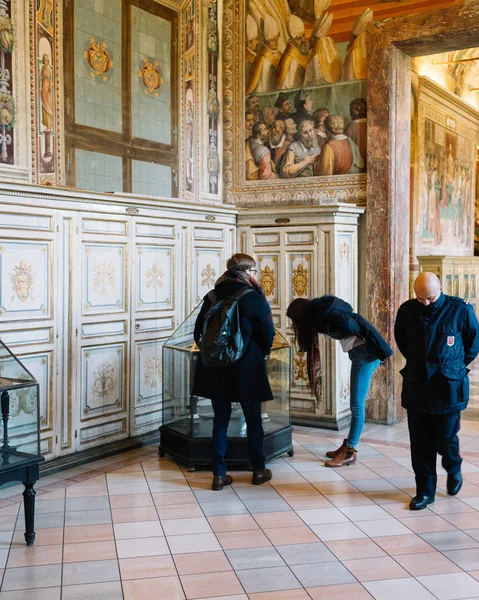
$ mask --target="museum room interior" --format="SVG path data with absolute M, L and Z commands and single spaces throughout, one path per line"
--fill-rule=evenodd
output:
M 403 359 L 393 339 L 398 306 L 414 296 L 413 282 L 422 270 L 437 273 L 445 294 L 461 297 L 479 312 L 479 0 L 0 0 L 0 391 L 2 458 L 0 469 L 0 600 L 135 600 L 141 598 L 215 600 L 444 600 L 479 599 L 479 359 L 470 366 L 470 399 L 459 430 L 464 482 L 458 496 L 448 494 L 447 474 L 439 460 L 436 502 L 415 513 L 408 506 L 416 491 L 406 414 L 401 405 Z M 238 403 L 231 410 L 229 462 L 234 482 L 220 491 L 211 490 L 210 451 L 213 413 L 210 400 L 191 394 L 198 354 L 192 331 L 202 302 L 236 251 L 252 255 L 277 333 L 266 367 L 275 400 L 261 404 L 265 454 L 274 478 L 260 486 L 251 485 L 244 416 Z M 395 353 L 375 371 L 367 400 L 365 425 L 354 464 L 335 469 L 325 467 L 326 453 L 341 445 L 350 424 L 350 359 L 334 339 L 320 335 L 321 393 L 312 394 L 306 353 L 300 350 L 286 310 L 292 301 L 327 295 L 339 296 L 375 326 Z

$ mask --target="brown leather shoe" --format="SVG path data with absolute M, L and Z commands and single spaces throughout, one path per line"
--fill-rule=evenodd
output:
M 253 473 L 252 484 L 255 485 L 260 485 L 271 480 L 272 478 L 272 474 L 271 470 L 267 469 L 266 469 L 262 472 L 255 472 Z
M 212 484 L 212 490 L 217 491 L 222 491 L 224 486 L 231 485 L 233 481 L 232 477 L 229 475 L 225 475 L 224 477 L 220 476 L 214 476 Z
M 346 446 L 347 439 L 344 439 L 342 445 L 337 449 L 333 451 L 330 451 L 326 452 L 326 456 L 330 458 L 335 458 L 342 450 L 344 446 Z
M 324 463 L 328 467 L 336 468 L 348 465 L 353 464 L 356 460 L 357 451 L 353 449 L 349 448 L 345 445 L 345 446 L 341 448 L 339 453 L 332 459 Z

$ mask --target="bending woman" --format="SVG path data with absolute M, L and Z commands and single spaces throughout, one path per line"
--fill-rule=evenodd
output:
M 357 447 L 365 421 L 365 404 L 372 376 L 379 365 L 392 355 L 392 350 L 375 328 L 363 317 L 354 312 L 348 303 L 335 296 L 323 296 L 310 301 L 306 299 L 296 299 L 288 306 L 287 315 L 292 321 L 296 336 L 296 340 L 300 350 L 308 352 L 308 372 L 311 380 L 314 375 L 313 361 L 317 347 L 317 334 L 321 333 L 340 341 L 343 351 L 347 352 L 352 363 L 350 379 L 350 397 L 351 423 L 348 437 L 343 442 L 340 448 L 326 453 L 330 460 L 324 464 L 329 467 L 339 467 L 356 462 Z

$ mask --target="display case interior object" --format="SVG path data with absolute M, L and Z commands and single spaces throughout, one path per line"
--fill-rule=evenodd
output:
M 14 481 L 21 481 L 25 486 L 24 494 L 26 531 L 25 538 L 28 545 L 33 544 L 35 534 L 33 530 L 34 520 L 34 502 L 35 492 L 32 486 L 39 477 L 39 465 L 44 459 L 40 454 L 39 409 L 39 384 L 35 378 L 0 339 L 0 399 L 2 423 L 0 432 L 1 438 L 0 485 Z
M 199 351 L 194 339 L 194 326 L 201 307 L 201 302 L 165 343 L 163 347 L 163 417 L 161 431 L 160 456 L 169 454 L 186 463 L 190 469 L 209 465 L 211 460 L 211 440 L 214 414 L 210 399 L 191 394 Z M 292 431 L 290 419 L 290 398 L 291 348 L 289 342 L 276 330 L 272 349 L 266 360 L 267 372 L 274 398 L 262 404 L 262 417 L 264 432 L 264 453 L 267 461 L 284 453 L 293 456 Z M 233 403 L 231 417 L 228 430 L 228 448 L 226 459 L 230 466 L 244 466 L 249 465 L 246 442 L 246 425 L 240 403 Z

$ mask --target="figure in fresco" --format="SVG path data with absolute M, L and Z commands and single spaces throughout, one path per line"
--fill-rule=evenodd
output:
M 343 80 L 346 81 L 366 79 L 367 75 L 367 42 L 366 31 L 369 24 L 373 19 L 373 11 L 367 8 L 357 20 L 353 28 L 350 41 L 346 51 L 346 55 L 343 66 Z
M 298 128 L 297 140 L 290 145 L 285 154 L 281 168 L 281 174 L 283 178 L 305 177 L 309 177 L 313 175 L 314 166 L 321 152 L 321 148 L 317 145 L 316 136 L 314 129 L 314 122 L 311 120 L 304 120 L 299 123 Z
M 253 65 L 257 56 L 257 52 L 259 44 L 259 35 L 258 26 L 252 16 L 248 14 L 246 18 L 246 42 L 245 65 L 245 81 L 249 81 L 249 79 Z
M 307 87 L 325 83 L 334 83 L 340 80 L 342 71 L 342 60 L 335 43 L 333 39 L 327 35 L 332 23 L 333 16 L 326 13 L 316 23 L 313 29 L 310 40 L 311 51 L 309 57 L 309 61 L 306 70 L 304 80 L 304 86 Z
M 251 136 L 253 127 L 256 121 L 256 116 L 254 112 L 248 110 L 245 114 L 245 140 L 249 139 Z
M 270 130 L 275 120 L 275 111 L 273 105 L 264 105 L 260 110 L 259 116 L 259 120 L 263 122 L 267 126 L 268 130 Z
M 51 145 L 51 134 L 53 126 L 53 109 L 52 98 L 53 72 L 50 63 L 50 59 L 49 55 L 45 53 L 42 58 L 42 66 L 40 72 L 40 84 L 41 116 L 42 125 L 45 127 L 44 131 L 45 147 L 44 158 L 52 158 Z
M 247 99 L 246 103 L 246 107 L 247 111 L 252 111 L 255 115 L 255 121 L 256 123 L 259 119 L 260 103 L 259 97 L 256 95 L 252 95 Z
M 292 118 L 289 118 L 285 120 L 285 127 L 286 127 L 285 131 L 286 139 L 291 142 L 293 142 L 297 133 L 297 126 L 295 122 Z
M 304 23 L 298 16 L 290 15 L 288 23 L 288 27 L 290 38 L 277 69 L 275 83 L 275 89 L 289 89 L 301 87 L 303 84 L 306 68 L 308 65 L 309 45 L 306 39 Z
M 279 34 L 279 39 L 278 46 L 281 53 L 286 46 L 289 37 L 287 29 L 288 20 L 291 13 L 288 2 L 288 0 L 247 0 L 247 12 L 253 17 L 260 29 L 261 34 L 262 22 L 268 17 L 274 20 Z
M 281 59 L 281 53 L 279 49 L 279 30 L 276 21 L 272 18 L 266 15 L 263 22 L 262 32 L 263 36 L 263 42 L 252 68 L 249 80 L 246 87 L 246 94 L 268 92 L 274 90 L 276 71 Z
M 349 108 L 352 121 L 345 130 L 344 134 L 353 140 L 358 147 L 364 162 L 366 165 L 367 155 L 367 101 L 363 98 L 357 98 L 352 101 Z
M 303 90 L 299 90 L 295 96 L 294 102 L 296 111 L 292 116 L 293 119 L 297 125 L 297 127 L 302 120 L 312 120 L 313 118 L 312 114 L 313 102 L 311 96 Z
M 288 96 L 282 92 L 278 96 L 278 97 L 274 105 L 276 109 L 278 109 L 277 113 L 275 118 L 284 120 L 288 119 L 291 115 L 292 111 L 292 107 L 291 102 Z
M 274 179 L 277 177 L 274 166 L 272 162 L 270 150 L 265 145 L 269 140 L 268 130 L 265 124 L 260 121 L 254 125 L 251 138 L 246 143 L 246 150 L 250 149 L 246 153 L 246 176 L 247 180 L 263 180 Z
M 438 161 L 436 156 L 431 156 L 429 161 L 429 165 L 427 179 L 428 201 L 428 230 L 433 236 L 435 245 L 439 245 L 442 241 L 439 204 L 439 198 L 436 192 L 436 181 L 439 177 L 438 168 Z
M 328 141 L 327 135 L 324 126 L 324 122 L 328 115 L 329 117 L 329 110 L 324 107 L 320 107 L 315 110 L 313 114 L 313 118 L 315 130 L 318 146 L 321 147 Z
M 344 134 L 344 119 L 338 115 L 329 115 L 325 121 L 325 128 L 328 138 L 328 142 L 323 146 L 319 162 L 314 172 L 315 175 L 330 176 L 330 175 L 360 173 L 364 171 L 364 162 L 362 158 L 358 147 L 353 141 Z
M 271 152 L 271 157 L 274 164 L 276 172 L 279 172 L 282 159 L 291 142 L 286 137 L 285 129 L 286 129 L 285 121 L 278 119 L 274 123 L 270 131 L 269 138 L 269 145 Z

